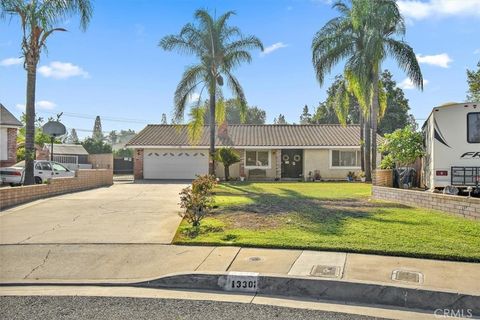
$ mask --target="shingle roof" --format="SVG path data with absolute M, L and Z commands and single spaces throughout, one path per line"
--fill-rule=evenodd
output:
M 79 144 L 54 144 L 53 150 L 54 154 L 63 155 L 87 155 L 89 154 L 83 146 Z M 50 145 L 47 145 L 47 148 L 50 148 Z
M 312 147 L 319 146 L 359 146 L 360 142 L 360 127 L 357 125 L 351 125 L 344 127 L 340 125 L 229 125 L 224 133 L 220 127 L 220 134 L 217 129 L 216 145 L 221 146 L 280 147 L 297 147 L 307 146 Z M 189 146 L 193 145 L 204 146 L 209 146 L 209 127 L 204 127 L 201 137 L 197 143 L 193 144 L 189 137 L 187 125 L 148 125 L 126 144 L 129 146 Z
M 20 127 L 24 125 L 11 113 L 0 103 L 0 125 L 11 126 L 16 126 Z

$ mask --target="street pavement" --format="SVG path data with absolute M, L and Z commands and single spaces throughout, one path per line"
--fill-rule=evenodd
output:
M 5 320 L 50 319 L 76 319 L 80 320 L 89 319 L 151 319 L 219 320 L 230 319 L 234 320 L 257 319 L 285 319 L 310 320 L 314 319 L 333 320 L 371 320 L 380 318 L 357 315 L 312 310 L 288 308 L 275 306 L 225 302 L 162 299 L 129 298 L 113 297 L 35 297 L 0 297 L 0 317 Z

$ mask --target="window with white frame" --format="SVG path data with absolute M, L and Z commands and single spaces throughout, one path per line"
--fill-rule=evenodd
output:
M 356 168 L 361 166 L 361 155 L 360 151 L 356 150 L 331 150 L 331 167 L 346 168 Z
M 470 143 L 480 143 L 480 112 L 475 112 L 473 113 L 468 113 L 467 118 L 467 141 Z
M 269 151 L 261 150 L 248 150 L 246 151 L 245 152 L 245 167 L 254 168 L 269 168 L 270 166 L 270 153 Z

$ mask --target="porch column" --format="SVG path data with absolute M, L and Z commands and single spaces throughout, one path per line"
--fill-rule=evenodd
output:
M 246 177 L 244 165 L 245 161 L 245 153 L 243 149 L 240 149 L 238 150 L 240 158 L 239 169 L 239 175 L 242 176 Z
M 275 162 L 276 174 L 276 178 L 281 179 L 281 149 L 277 149 L 275 153 Z

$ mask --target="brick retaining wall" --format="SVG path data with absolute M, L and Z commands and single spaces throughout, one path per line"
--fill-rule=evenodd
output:
M 75 177 L 61 178 L 51 179 L 49 184 L 44 184 L 25 186 L 0 188 L 0 207 L 2 210 L 5 208 L 39 199 L 45 198 L 66 193 L 79 191 L 96 188 L 104 186 L 108 186 L 113 184 L 113 170 L 101 169 L 96 170 L 92 169 L 82 169 L 77 171 Z
M 447 195 L 422 191 L 401 189 L 376 186 L 372 186 L 372 195 L 373 199 L 390 201 L 429 209 L 434 209 L 461 216 L 467 218 L 480 220 L 480 198 L 471 198 L 460 196 Z

